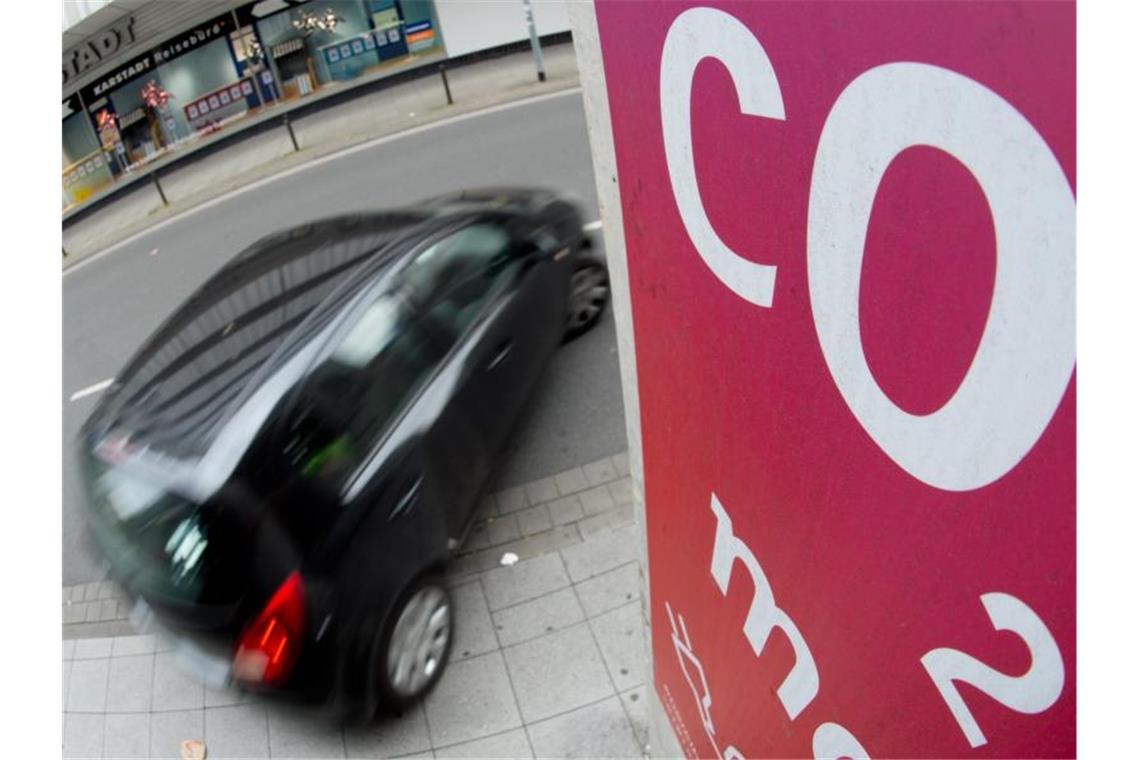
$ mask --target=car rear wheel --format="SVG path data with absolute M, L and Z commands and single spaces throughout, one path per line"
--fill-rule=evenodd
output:
M 609 298 L 610 291 L 607 271 L 603 264 L 591 261 L 580 265 L 574 272 L 571 278 L 571 287 L 568 302 L 564 339 L 569 340 L 587 331 L 600 319 Z
M 399 711 L 417 701 L 429 692 L 439 679 L 448 660 L 453 638 L 453 608 L 449 591 L 439 577 L 431 576 L 417 581 L 402 596 L 385 628 L 375 667 L 377 691 L 381 702 L 389 708 Z

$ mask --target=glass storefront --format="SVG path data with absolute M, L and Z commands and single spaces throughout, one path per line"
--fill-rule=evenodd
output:
M 96 192 L 112 182 L 114 177 L 109 165 L 109 157 L 105 156 L 98 137 L 88 120 L 82 112 L 77 95 L 63 103 L 62 141 L 63 145 L 62 160 L 63 208 L 82 202 Z
M 236 9 L 179 34 L 147 52 L 111 70 L 64 100 L 63 143 L 63 209 L 79 204 L 120 177 L 198 139 L 275 105 L 312 95 L 320 90 L 415 62 L 420 57 L 441 55 L 441 44 L 432 0 L 311 0 L 287 6 L 262 0 Z

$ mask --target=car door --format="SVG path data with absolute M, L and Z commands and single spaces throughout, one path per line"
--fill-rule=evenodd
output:
M 421 303 L 426 319 L 449 346 L 448 371 L 454 373 L 452 392 L 436 426 L 436 440 L 430 445 L 463 482 L 463 493 L 455 494 L 451 523 L 457 536 L 465 524 L 476 495 L 496 463 L 496 455 L 555 341 L 551 325 L 557 323 L 543 289 L 543 278 L 548 276 L 542 250 L 514 235 L 504 219 L 487 216 L 473 221 L 424 250 L 404 271 L 404 280 L 415 301 Z M 473 439 L 478 445 L 460 449 Z

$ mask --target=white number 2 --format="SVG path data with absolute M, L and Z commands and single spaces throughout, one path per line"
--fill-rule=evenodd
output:
M 1060 696 L 1064 682 L 1064 667 L 1058 647 L 1048 629 L 1035 612 L 1024 603 L 1009 594 L 995 592 L 982 595 L 981 600 L 996 631 L 1008 630 L 1022 638 L 1031 655 L 1031 666 L 1022 676 L 1007 676 L 963 652 L 948 648 L 934 649 L 924 655 L 921 660 L 971 746 L 975 748 L 985 744 L 987 740 L 953 682 L 957 680 L 970 684 L 1007 707 L 1024 714 L 1037 714 L 1051 707 Z

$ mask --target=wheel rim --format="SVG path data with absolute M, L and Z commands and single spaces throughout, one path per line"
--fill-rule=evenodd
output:
M 571 293 L 568 319 L 570 327 L 575 328 L 581 327 L 596 319 L 604 307 L 608 296 L 608 281 L 604 269 L 596 266 L 580 269 L 574 273 L 571 280 Z
M 387 661 L 388 680 L 394 690 L 401 696 L 411 696 L 420 692 L 440 669 L 450 636 L 451 615 L 446 594 L 438 587 L 431 586 L 418 590 L 408 601 L 398 619 L 389 643 Z

